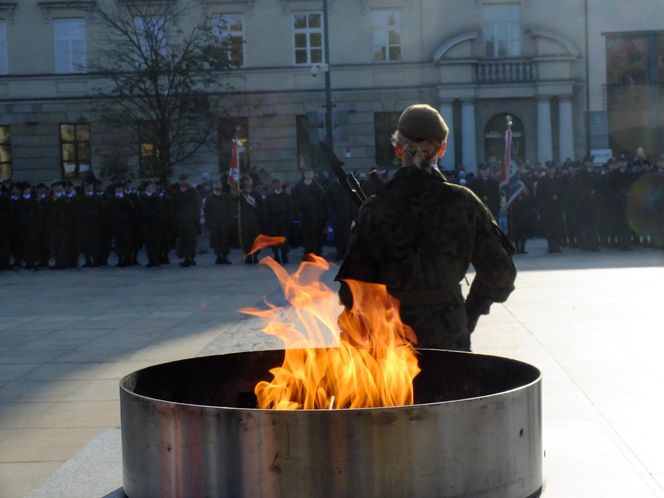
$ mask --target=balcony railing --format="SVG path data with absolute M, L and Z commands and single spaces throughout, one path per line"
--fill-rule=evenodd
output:
M 504 83 L 518 83 L 534 81 L 536 77 L 535 72 L 535 65 L 532 61 L 524 60 L 487 60 L 475 64 L 475 79 L 477 83 L 489 84 Z

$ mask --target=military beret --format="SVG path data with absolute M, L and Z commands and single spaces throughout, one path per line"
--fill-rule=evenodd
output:
M 448 127 L 439 112 L 431 106 L 424 104 L 417 104 L 409 107 L 403 111 L 398 120 L 398 131 L 406 138 L 415 141 L 436 140 L 434 141 L 442 142 L 446 140 L 448 133 Z

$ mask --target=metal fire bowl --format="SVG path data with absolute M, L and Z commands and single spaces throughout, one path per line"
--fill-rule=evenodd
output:
M 282 363 L 283 351 L 250 352 L 195 358 L 153 366 L 130 374 L 121 381 L 121 413 L 124 489 L 129 498 L 193 498 L 202 497 L 245 498 L 431 498 L 435 497 L 522 498 L 539 496 L 542 484 L 541 374 L 535 366 L 509 359 L 476 354 L 435 350 L 421 350 L 420 365 L 422 371 L 415 380 L 415 406 L 349 410 L 281 411 L 255 409 L 254 384 L 269 378 L 268 370 Z

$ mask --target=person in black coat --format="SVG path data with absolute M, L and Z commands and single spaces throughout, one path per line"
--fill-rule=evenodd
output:
M 109 210 L 111 231 L 118 260 L 117 267 L 127 267 L 131 262 L 131 245 L 133 208 L 131 199 L 124 197 L 124 187 L 122 183 L 115 185 L 115 191 L 114 198 L 110 201 Z
M 160 264 L 170 264 L 169 254 L 173 246 L 173 218 L 174 218 L 172 197 L 166 182 L 161 181 L 156 185 L 158 194 L 162 202 L 162 206 L 159 223 L 160 229 L 160 240 L 159 244 L 160 250 Z
M 10 220 L 10 251 L 11 259 L 13 259 L 11 266 L 18 266 L 20 262 L 21 249 L 20 245 L 21 241 L 20 234 L 20 227 L 17 220 L 16 212 L 18 200 L 21 198 L 20 184 L 12 184 L 10 188 L 9 202 Z
M 625 156 L 621 156 L 618 160 L 615 168 L 608 174 L 607 183 L 608 193 L 610 201 L 609 210 L 609 216 L 611 220 L 611 235 L 615 238 L 618 249 L 625 250 L 630 250 L 630 246 L 631 230 L 629 226 L 627 214 L 627 196 L 630 188 L 634 182 L 635 177 L 629 167 Z
M 357 214 L 357 207 L 338 181 L 331 184 L 326 192 L 328 206 L 329 206 L 333 230 L 334 230 L 334 242 L 336 250 L 335 260 L 338 261 L 344 257 L 349 241 L 351 230 L 351 226 Z
M 155 193 L 155 184 L 151 181 L 146 181 L 143 188 L 143 194 L 139 199 L 139 224 L 142 230 L 142 239 L 146 247 L 146 251 L 148 259 L 147 267 L 151 267 L 158 266 L 161 262 L 161 232 L 160 222 L 163 216 L 162 212 L 164 208 L 163 201 L 159 194 Z
M 303 181 L 299 182 L 293 189 L 292 194 L 296 212 L 302 224 L 302 241 L 305 255 L 309 253 L 320 255 L 322 251 L 323 232 L 325 225 L 327 211 L 325 193 L 321 185 L 314 180 L 314 172 L 310 169 L 305 169 L 303 173 Z
M 40 261 L 40 236 L 42 221 L 42 212 L 40 203 L 38 199 L 34 194 L 30 185 L 24 184 L 21 198 L 16 201 L 16 222 L 18 226 L 18 233 L 21 251 L 19 257 L 19 264 L 26 269 L 38 269 Z
M 186 267 L 196 264 L 195 259 L 197 243 L 197 234 L 200 212 L 200 200 L 197 191 L 189 187 L 189 180 L 187 175 L 181 175 L 179 179 L 179 187 L 175 192 L 173 196 L 174 225 L 177 237 L 176 244 L 177 256 L 183 260 L 179 266 Z
M 78 201 L 78 221 L 80 246 L 85 258 L 85 267 L 96 267 L 100 265 L 103 259 L 103 243 L 102 228 L 105 221 L 104 200 L 95 194 L 95 181 L 86 181 L 83 194 Z
M 235 195 L 238 200 L 238 218 L 241 246 L 245 256 L 245 263 L 250 264 L 254 264 L 258 262 L 258 255 L 259 251 L 250 256 L 249 253 L 257 236 L 261 235 L 264 215 L 264 209 L 263 200 L 259 193 L 253 188 L 253 180 L 251 176 L 244 176 L 241 180 L 241 188 Z
M 11 220 L 11 208 L 8 190 L 4 184 L 0 182 L 0 270 L 6 270 L 10 268 L 11 244 L 10 238 L 11 236 L 10 224 Z
M 594 165 L 592 158 L 585 158 L 583 168 L 576 176 L 572 191 L 577 200 L 577 211 L 571 215 L 576 216 L 578 224 L 578 236 L 579 248 L 584 251 L 596 251 L 598 242 L 598 206 L 600 202 L 599 195 L 599 183 L 600 177 Z
M 131 220 L 130 245 L 131 249 L 130 264 L 133 265 L 139 265 L 137 257 L 140 250 L 143 244 L 142 237 L 143 231 L 141 225 L 140 200 L 138 191 L 134 188 L 132 180 L 127 180 L 124 184 L 124 197 L 130 200 L 132 207 Z
M 70 204 L 65 197 L 63 185 L 59 182 L 52 183 L 52 193 L 50 199 L 45 204 L 45 224 L 48 234 L 49 253 L 53 261 L 51 268 L 56 269 L 62 269 L 70 266 L 71 256 L 69 248 L 70 240 L 71 215 Z
M 495 219 L 498 219 L 500 211 L 500 189 L 499 182 L 494 178 L 490 176 L 490 172 L 488 166 L 483 163 L 478 166 L 479 176 L 472 181 L 469 185 L 469 187 L 484 203 L 489 209 Z
M 548 253 L 556 253 L 560 252 L 560 246 L 563 235 L 563 207 L 562 203 L 563 193 L 563 187 L 560 179 L 557 173 L 557 165 L 553 162 L 548 162 L 545 176 L 539 179 L 537 186 L 537 199 L 546 239 L 548 243 Z
M 266 203 L 266 215 L 267 233 L 271 236 L 279 236 L 288 237 L 293 211 L 292 200 L 290 195 L 283 188 L 283 182 L 278 178 L 273 181 L 273 191 L 267 196 Z M 285 263 L 289 263 L 288 256 L 289 249 L 288 240 L 280 246 L 273 246 L 272 249 L 275 258 L 278 262 Z
M 203 201 L 205 221 L 210 235 L 210 246 L 214 251 L 216 255 L 216 259 L 215 264 L 232 264 L 228 259 L 228 255 L 230 250 L 229 243 L 230 232 L 233 224 L 233 200 L 229 194 L 223 190 L 222 183 L 219 179 L 213 182 L 213 190 Z
M 65 191 L 64 197 L 67 207 L 69 213 L 67 230 L 69 238 L 68 243 L 68 267 L 75 268 L 78 266 L 79 256 L 81 252 L 79 232 L 79 196 L 71 180 L 63 182 Z

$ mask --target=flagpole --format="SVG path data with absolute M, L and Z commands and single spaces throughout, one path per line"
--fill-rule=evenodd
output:
M 506 117 L 507 130 L 509 134 L 510 148 L 509 155 L 505 153 L 505 160 L 508 164 L 503 166 L 507 172 L 507 185 L 509 185 L 510 178 L 511 160 L 513 143 L 512 130 L 513 120 L 512 116 L 508 114 Z M 513 211 L 510 207 L 511 203 L 507 202 L 508 200 L 506 196 L 506 200 L 507 206 L 506 205 L 507 215 L 507 229 L 508 235 L 512 239 L 513 229 Z

